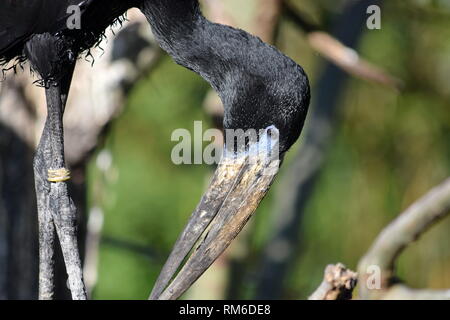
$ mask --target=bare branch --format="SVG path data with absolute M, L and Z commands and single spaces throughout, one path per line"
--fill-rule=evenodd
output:
M 232 26 L 236 25 L 235 21 L 234 21 L 233 17 L 228 14 L 227 14 L 226 10 L 222 1 L 214 0 L 204 0 L 203 2 L 209 15 L 209 17 L 213 22 L 226 25 Z
M 288 4 L 284 3 L 284 15 L 292 21 L 306 33 L 307 40 L 313 49 L 323 56 L 323 57 L 353 76 L 366 80 L 381 84 L 382 85 L 400 90 L 403 85 L 401 80 L 389 74 L 384 70 L 367 61 L 360 56 L 357 51 L 345 45 L 328 33 L 320 30 L 320 28 L 304 19 L 297 11 Z
M 389 289 L 383 296 L 382 299 L 387 300 L 450 300 L 450 290 L 440 290 L 418 289 L 412 289 L 404 285 L 399 284 L 391 287 Z
M 251 32 L 255 35 L 259 37 L 264 41 L 268 43 L 273 43 L 275 36 L 276 28 L 281 12 L 283 0 L 254 0 L 255 4 L 255 9 L 254 18 L 252 14 L 249 24 L 251 27 Z M 233 16 L 228 13 L 225 5 L 222 1 L 216 0 L 204 0 L 203 2 L 210 20 L 222 24 L 237 27 L 237 24 Z
M 253 28 L 253 33 L 264 41 L 268 43 L 273 43 L 275 36 L 276 31 L 281 12 L 282 6 L 282 0 L 258 0 L 257 14 Z
M 347 269 L 343 264 L 339 263 L 335 265 L 328 265 L 325 270 L 324 277 L 323 281 L 313 294 L 307 300 L 348 300 L 352 298 L 352 293 L 357 283 L 357 274 L 349 269 Z
M 426 296 L 435 297 L 439 295 L 441 299 L 449 298 L 449 291 L 435 292 L 420 290 L 407 289 L 406 287 L 391 286 L 394 270 L 395 261 L 403 250 L 410 244 L 416 240 L 432 225 L 443 218 L 450 213 L 450 178 L 449 178 L 433 189 L 411 206 L 388 226 L 383 230 L 365 256 L 361 260 L 358 268 L 360 277 L 359 280 L 362 285 L 360 289 L 360 296 L 365 299 L 395 297 L 395 292 L 402 296 L 418 296 L 422 297 Z M 379 268 L 381 273 L 381 289 L 369 289 L 367 282 L 369 276 L 368 271 L 372 265 Z
M 356 77 L 398 89 L 402 87 L 402 82 L 398 79 L 390 75 L 385 71 L 362 58 L 358 53 L 358 52 L 346 46 L 326 32 L 320 31 L 309 32 L 307 36 L 308 41 L 312 48 L 321 54 L 326 59 L 330 61 L 350 74 Z

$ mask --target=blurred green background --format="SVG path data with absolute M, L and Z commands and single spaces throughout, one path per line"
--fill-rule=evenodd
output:
M 307 298 L 322 280 L 324 267 L 330 263 L 342 262 L 354 271 L 359 260 L 382 229 L 403 210 L 427 191 L 450 175 L 450 1 L 384 1 L 382 8 L 382 30 L 365 30 L 356 49 L 362 57 L 404 81 L 404 87 L 401 91 L 351 77 L 339 98 L 338 124 L 326 152 L 326 159 L 311 197 L 308 201 L 299 228 L 300 242 L 283 283 L 283 294 L 278 298 L 301 299 Z M 198 76 L 177 65 L 169 57 L 164 57 L 157 67 L 133 88 L 123 114 L 111 125 L 105 142 L 89 164 L 88 203 L 90 208 L 100 207 L 105 215 L 99 254 L 98 281 L 93 293 L 94 299 L 146 299 L 166 257 L 201 195 L 214 168 L 204 165 L 174 165 L 170 158 L 172 149 L 177 143 L 170 140 L 172 131 L 178 128 L 193 130 L 194 119 L 203 121 L 204 130 L 214 125 L 202 107 L 210 86 Z M 273 211 L 279 183 L 302 143 L 302 137 L 289 156 L 273 188 L 243 233 L 216 264 L 185 297 L 190 298 L 252 298 L 258 285 L 261 257 L 277 217 Z M 397 274 L 413 287 L 450 288 L 450 223 L 447 219 L 432 229 L 400 257 Z M 303 31 L 290 21 L 281 17 L 275 43 L 277 47 L 304 67 L 310 78 L 313 94 L 326 61 L 309 46 Z M 290 3 L 329 32 L 346 1 L 297 0 Z M 238 25 L 245 28 L 245 18 L 254 10 L 252 1 L 228 1 Z M 245 277 L 237 290 L 230 290 L 233 266 L 238 262 Z M 106 171 L 98 169 L 98 155 L 102 152 L 111 152 L 113 165 Z

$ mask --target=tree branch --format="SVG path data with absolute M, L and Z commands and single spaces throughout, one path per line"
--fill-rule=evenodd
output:
M 284 15 L 302 29 L 306 34 L 307 40 L 311 47 L 326 59 L 328 60 L 351 75 L 365 80 L 374 82 L 382 85 L 400 90 L 403 85 L 401 80 L 389 74 L 381 68 L 367 61 L 360 56 L 357 51 L 345 45 L 327 32 L 321 31 L 319 27 L 309 22 L 285 1 L 284 4 Z
M 210 19 L 215 22 L 221 24 L 232 26 L 236 25 L 236 23 L 233 18 L 233 17 L 228 14 L 227 13 L 225 9 L 224 4 L 222 1 L 214 0 L 204 0 L 203 3 L 205 6 L 206 10 L 209 14 Z
M 449 178 L 433 189 L 411 206 L 388 226 L 383 230 L 365 256 L 361 260 L 358 268 L 359 272 L 359 280 L 362 285 L 359 291 L 362 299 L 378 299 L 412 297 L 418 297 L 422 298 L 429 297 L 445 299 L 450 299 L 450 291 L 439 291 L 417 290 L 410 289 L 404 286 L 392 285 L 394 271 L 395 261 L 403 250 L 411 243 L 418 239 L 429 227 L 449 214 L 450 214 L 450 178 Z M 368 282 L 370 275 L 368 272 L 372 266 L 378 267 L 381 272 L 381 288 L 375 289 L 370 289 Z
M 413 289 L 401 284 L 392 286 L 383 296 L 382 299 L 387 300 L 450 300 L 450 290 L 440 290 L 418 289 Z
M 273 43 L 276 37 L 277 28 L 279 20 L 281 15 L 282 7 L 283 0 L 259 0 L 259 4 L 257 8 L 257 15 L 255 20 L 253 24 L 252 30 L 255 35 L 259 37 L 265 42 L 269 43 Z
M 328 265 L 325 270 L 324 275 L 323 281 L 313 294 L 307 300 L 348 300 L 352 298 L 352 293 L 357 283 L 357 274 L 349 269 L 347 269 L 343 264 L 339 263 L 335 265 Z

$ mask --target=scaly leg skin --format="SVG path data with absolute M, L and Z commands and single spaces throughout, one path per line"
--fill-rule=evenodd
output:
M 67 94 L 63 88 L 61 91 L 61 86 L 50 86 L 46 91 L 48 111 L 48 119 L 50 135 L 48 140 L 50 145 L 51 152 L 50 165 L 48 171 L 48 178 L 50 182 L 49 203 L 48 207 L 51 213 L 52 217 L 61 246 L 64 259 L 69 280 L 69 286 L 74 300 L 86 300 L 86 292 L 83 280 L 81 261 L 77 242 L 76 209 L 72 200 L 69 195 L 68 188 L 66 181 L 70 178 L 69 173 L 65 168 L 63 128 L 62 118 L 64 109 L 63 104 Z
M 49 124 L 47 119 L 40 142 L 35 155 L 33 164 L 35 179 L 35 188 L 37 200 L 39 235 L 39 300 L 49 300 L 53 299 L 54 285 L 54 248 L 55 230 L 51 213 L 49 210 L 49 199 L 50 185 L 47 179 L 47 165 L 44 159 L 51 157 L 51 151 L 48 144 L 49 130 Z
M 67 98 L 73 71 L 74 64 L 68 71 L 66 76 L 56 86 L 52 86 L 46 89 L 48 112 L 47 119 L 34 161 L 35 179 L 39 221 L 39 255 L 40 259 L 39 278 L 39 299 L 46 300 L 53 298 L 54 284 L 54 250 L 55 228 L 60 241 L 67 272 L 69 277 L 69 286 L 72 294 L 72 298 L 77 300 L 86 299 L 86 295 L 82 277 L 82 271 L 76 236 L 76 209 L 69 195 L 65 180 L 69 178 L 69 173 L 65 168 L 63 130 L 62 117 Z

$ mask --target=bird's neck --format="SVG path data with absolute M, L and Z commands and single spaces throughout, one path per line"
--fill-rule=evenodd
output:
M 220 53 L 223 39 L 214 39 L 214 36 L 223 35 L 227 27 L 215 24 L 207 20 L 201 13 L 198 0 L 143 0 L 142 4 L 140 8 L 151 25 L 154 34 L 161 47 L 179 64 L 198 73 L 209 82 L 219 92 L 222 81 L 217 75 L 223 73 L 217 67 L 224 64 L 219 63 L 224 58 Z
M 188 41 L 197 36 L 198 32 L 196 32 L 200 25 L 203 18 L 200 12 L 198 0 L 142 0 L 141 9 L 151 26 L 154 34 L 163 49 L 176 58 L 177 56 L 182 55 L 181 46 L 187 45 Z

